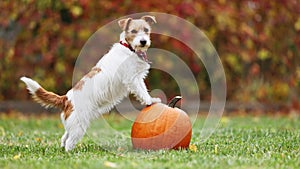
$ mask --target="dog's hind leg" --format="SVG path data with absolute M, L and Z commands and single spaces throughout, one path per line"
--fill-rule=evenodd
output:
M 72 129 L 69 131 L 67 139 L 66 138 L 65 150 L 68 151 L 72 150 L 80 139 L 84 136 L 85 132 L 85 130 L 80 128 L 76 128 L 78 129 Z
M 76 113 L 72 113 L 72 115 L 65 121 L 67 137 L 65 143 L 65 150 L 68 151 L 72 150 L 80 139 L 83 137 L 87 129 L 88 125 L 89 124 L 86 124 L 80 120 L 76 118 L 78 116 L 74 116 L 75 114 Z
M 66 143 L 66 141 L 68 138 L 68 133 L 66 130 L 64 134 L 61 138 L 61 147 L 65 147 Z
M 65 129 L 65 132 L 61 138 L 61 147 L 65 147 L 66 141 L 68 137 L 68 133 L 66 127 L 64 115 L 64 113 L 61 113 L 61 121 Z

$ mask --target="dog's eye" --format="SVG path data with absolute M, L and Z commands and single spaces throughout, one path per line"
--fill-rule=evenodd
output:
M 132 30 L 131 33 L 136 34 L 137 32 L 137 30 Z
M 144 28 L 144 32 L 146 32 L 146 33 L 150 31 L 148 30 L 150 29 Z

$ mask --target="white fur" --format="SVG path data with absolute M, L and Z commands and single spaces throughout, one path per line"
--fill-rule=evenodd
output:
M 120 35 L 120 41 L 125 42 L 126 41 L 125 38 L 125 31 L 123 31 Z
M 61 119 L 66 131 L 65 132 L 61 139 L 61 146 L 65 148 L 66 151 L 72 150 L 78 141 L 82 138 L 93 119 L 97 118 L 102 114 L 108 112 L 125 97 L 130 93 L 134 94 L 141 104 L 148 105 L 162 101 L 158 98 L 152 98 L 148 93 L 144 80 L 151 65 L 141 59 L 133 52 L 119 43 L 113 45 L 110 51 L 99 60 L 95 67 L 99 68 L 102 70 L 92 77 L 83 77 L 81 80 L 85 83 L 80 90 L 73 88 L 66 93 L 67 101 L 70 101 L 73 107 L 73 111 L 69 117 L 65 120 L 64 112 L 61 113 Z M 22 77 L 21 79 L 26 85 L 31 94 L 35 95 L 36 90 L 42 87 L 35 81 L 26 77 Z
M 77 142 L 83 136 L 91 121 L 92 120 L 98 117 L 102 114 L 108 112 L 125 97 L 130 93 L 133 93 L 142 104 L 149 105 L 153 103 L 160 102 L 160 98 L 153 98 L 148 94 L 144 79 L 148 72 L 150 65 L 139 58 L 136 54 L 117 42 L 106 55 L 104 55 L 100 61 L 95 65 L 102 70 L 91 78 L 83 77 L 84 85 L 81 90 L 76 90 L 72 89 L 67 92 L 67 96 L 74 106 L 74 110 L 69 118 L 65 122 L 63 116 L 62 118 L 66 131 L 67 131 L 62 138 L 62 145 L 66 147 L 66 151 L 71 150 Z
M 134 39 L 132 43 L 132 46 L 138 50 L 140 50 L 144 51 L 144 48 L 140 48 L 139 45 L 140 47 L 140 42 L 141 40 L 145 40 L 146 41 L 146 45 L 144 46 L 150 46 L 151 42 L 151 41 L 148 35 L 146 34 L 144 33 L 146 32 L 140 31 L 139 31 L 137 35 Z
M 27 88 L 30 92 L 32 94 L 34 94 L 41 86 L 35 81 L 29 78 L 25 77 L 21 77 L 21 80 L 26 84 Z
M 65 128 L 65 132 L 61 139 L 61 146 L 65 148 L 66 151 L 72 150 L 78 141 L 82 138 L 93 119 L 97 118 L 102 114 L 108 112 L 125 97 L 130 93 L 134 94 L 141 103 L 147 105 L 162 101 L 158 98 L 153 98 L 148 94 L 144 79 L 146 76 L 150 67 L 148 63 L 139 58 L 137 54 L 119 43 L 115 43 L 112 47 L 110 51 L 99 60 L 95 67 L 100 71 L 92 77 L 86 76 L 80 80 L 84 83 L 82 88 L 73 88 L 67 92 L 67 102 L 70 102 L 73 107 L 72 112 L 69 117 L 65 118 L 65 112 L 62 112 L 61 117 L 62 122 Z M 36 90 L 41 87 L 38 83 L 26 77 L 22 77 L 21 80 L 25 82 L 30 92 L 34 95 Z M 150 39 L 147 34 L 139 32 L 133 41 L 134 45 L 139 46 L 140 40 L 145 39 L 147 43 L 143 50 L 147 50 L 150 44 Z M 120 36 L 120 40 L 125 42 L 125 33 L 123 32 Z

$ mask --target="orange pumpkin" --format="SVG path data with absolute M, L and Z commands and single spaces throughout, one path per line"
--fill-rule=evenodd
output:
M 191 122 L 187 114 L 182 110 L 174 107 L 177 102 L 181 99 L 181 96 L 177 96 L 172 99 L 170 103 L 167 105 L 161 103 L 157 103 L 150 106 L 145 107 L 140 113 L 137 117 L 132 127 L 131 136 L 132 143 L 134 148 L 139 149 L 152 150 L 165 149 L 169 149 L 188 148 L 191 139 L 192 133 L 192 127 Z

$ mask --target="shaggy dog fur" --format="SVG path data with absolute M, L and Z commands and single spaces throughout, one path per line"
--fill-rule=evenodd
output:
M 104 113 L 108 112 L 125 97 L 132 92 L 143 105 L 148 105 L 162 101 L 158 98 L 152 98 L 148 93 L 144 80 L 150 67 L 147 57 L 146 52 L 151 43 L 150 38 L 151 24 L 156 23 L 155 17 L 146 15 L 139 19 L 134 19 L 130 18 L 119 20 L 119 25 L 123 31 L 120 37 L 120 42 L 114 44 L 109 52 L 103 56 L 93 68 L 71 89 L 65 95 L 61 96 L 51 92 L 47 91 L 43 88 L 35 81 L 24 76 L 20 79 L 26 84 L 29 91 L 33 96 L 34 100 L 46 107 L 57 107 L 62 109 L 61 118 L 63 125 L 64 123 L 65 132 L 61 139 L 61 145 L 67 151 L 72 150 L 76 144 L 84 135 L 91 121 Z

